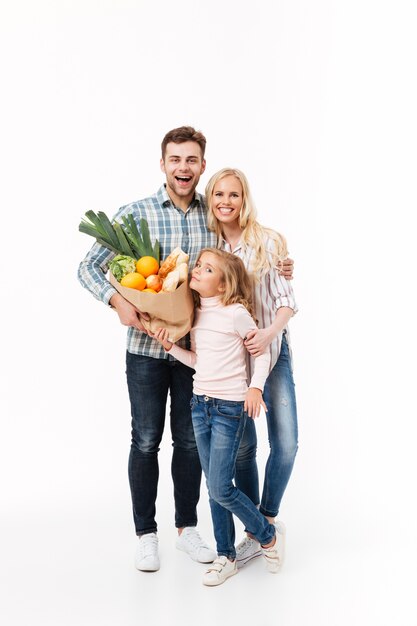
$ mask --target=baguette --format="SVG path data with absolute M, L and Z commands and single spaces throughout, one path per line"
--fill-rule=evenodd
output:
M 184 252 L 185 251 L 180 250 L 180 254 L 178 256 L 176 260 L 176 267 L 183 264 L 184 263 L 188 263 L 189 259 L 189 255 Z
M 180 276 L 178 269 L 174 269 L 166 276 L 163 282 L 162 290 L 160 291 L 165 292 L 173 292 L 177 288 L 179 280 L 179 276 Z
M 178 257 L 182 251 L 180 247 L 176 247 L 170 254 L 163 262 L 160 267 L 158 273 L 161 278 L 165 279 L 168 274 L 176 267 L 176 262 Z
M 177 269 L 179 273 L 179 277 L 178 284 L 180 284 L 188 280 L 188 264 L 185 262 L 182 263 L 176 266 L 176 271 Z

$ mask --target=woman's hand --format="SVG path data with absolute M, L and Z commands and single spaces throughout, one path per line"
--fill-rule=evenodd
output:
M 262 397 L 262 393 L 260 389 L 252 387 L 247 390 L 245 398 L 244 409 L 247 413 L 249 417 L 254 418 L 259 417 L 260 413 L 261 405 L 264 409 L 266 413 L 267 409 Z
M 158 328 L 156 332 L 153 334 L 153 338 L 157 340 L 163 347 L 166 351 L 169 351 L 172 347 L 173 343 L 168 339 L 168 330 L 165 328 Z
M 245 339 L 244 344 L 249 353 L 254 357 L 260 356 L 262 354 L 267 350 L 272 341 L 274 337 L 273 333 L 271 331 L 269 327 L 264 329 L 255 329 L 248 332 Z

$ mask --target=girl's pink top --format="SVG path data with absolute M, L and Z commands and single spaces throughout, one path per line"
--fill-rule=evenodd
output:
M 248 387 L 256 387 L 263 391 L 264 384 L 269 372 L 270 360 L 270 351 L 254 359 L 254 372 L 249 382 L 248 375 L 249 354 L 243 344 L 244 339 L 250 330 L 256 329 L 256 324 L 245 307 L 240 304 L 232 304 L 224 307 L 218 296 L 209 298 L 201 298 L 201 307 L 197 309 L 193 327 L 191 331 L 191 351 L 179 347 L 174 344 L 169 352 L 174 357 L 186 365 L 195 369 L 194 380 L 194 394 L 229 400 L 244 401 Z

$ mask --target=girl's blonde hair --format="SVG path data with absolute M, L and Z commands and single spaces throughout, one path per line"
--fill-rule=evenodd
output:
M 239 180 L 242 186 L 242 206 L 239 217 L 239 225 L 242 230 L 242 236 L 241 240 L 244 247 L 249 246 L 254 250 L 254 261 L 250 270 L 254 273 L 264 274 L 274 266 L 279 266 L 288 255 L 287 244 L 285 238 L 277 232 L 262 226 L 257 221 L 257 211 L 251 195 L 248 181 L 242 170 L 231 168 L 223 168 L 211 177 L 206 187 L 205 194 L 208 207 L 208 228 L 216 233 L 219 247 L 221 247 L 222 225 L 215 216 L 212 209 L 212 203 L 214 187 L 219 181 L 228 176 L 234 176 Z M 266 250 L 266 237 L 270 238 L 274 244 L 272 250 Z
M 247 271 L 241 259 L 235 255 L 216 248 L 205 248 L 200 251 L 197 261 L 199 261 L 203 253 L 207 252 L 211 253 L 221 260 L 220 268 L 224 290 L 219 296 L 222 303 L 225 306 L 236 303 L 242 303 L 256 322 L 252 298 L 252 280 Z M 195 302 L 198 307 L 200 303 L 200 298 L 198 293 L 193 291 Z

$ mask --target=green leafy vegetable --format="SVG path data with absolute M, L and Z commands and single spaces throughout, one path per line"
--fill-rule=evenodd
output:
M 109 263 L 109 268 L 111 272 L 119 283 L 126 274 L 136 271 L 136 260 L 130 256 L 122 255 L 118 255 Z
M 106 214 L 100 211 L 96 214 L 91 210 L 85 213 L 86 219 L 82 219 L 79 227 L 79 231 L 96 238 L 97 242 L 111 250 L 117 254 L 135 258 L 139 258 L 143 256 L 153 256 L 159 263 L 160 249 L 160 245 L 157 239 L 152 247 L 147 219 L 142 218 L 138 227 L 132 214 L 122 216 L 122 225 L 117 222 L 111 223 Z

